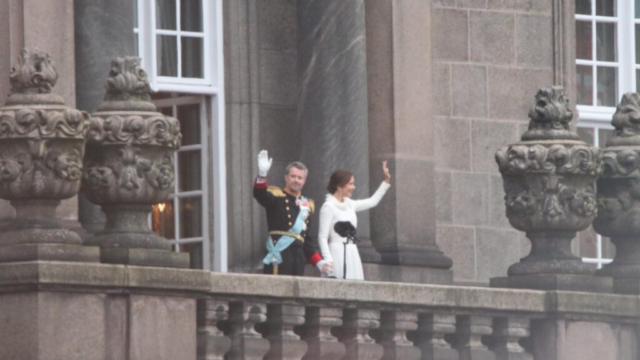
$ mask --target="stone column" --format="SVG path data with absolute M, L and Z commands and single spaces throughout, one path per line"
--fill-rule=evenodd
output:
M 333 171 L 339 168 L 347 169 L 354 174 L 357 189 L 353 196 L 357 198 L 367 198 L 378 187 L 379 181 L 369 186 L 367 95 L 364 0 L 298 0 L 298 67 L 299 87 L 298 120 L 302 125 L 302 161 L 309 167 L 310 173 L 305 189 L 306 194 L 320 203 L 324 202 L 328 180 Z M 364 262 L 379 262 L 379 256 L 371 246 L 369 212 L 358 213 L 358 229 L 360 254 Z M 374 167 L 380 173 L 379 166 Z
M 110 69 L 110 60 L 118 56 L 131 56 L 136 55 L 135 35 L 133 31 L 135 24 L 135 1 L 129 0 L 114 0 L 106 1 L 84 0 L 77 0 L 73 2 L 75 15 L 75 38 L 76 104 L 78 109 L 91 113 L 95 112 L 105 96 L 104 80 Z M 83 194 L 78 194 L 78 217 L 83 229 L 89 233 L 94 233 L 104 228 L 106 218 L 99 205 L 93 204 L 86 199 Z
M 423 276 L 421 281 L 442 283 L 451 282 L 450 272 L 436 269 L 449 269 L 453 262 L 441 252 L 436 244 L 435 185 L 433 123 L 431 104 L 431 1 L 367 0 L 366 7 L 367 63 L 369 128 L 371 183 L 376 184 L 383 178 L 378 165 L 384 159 L 389 159 L 392 178 L 392 186 L 383 202 L 372 211 L 372 230 L 376 248 L 382 256 L 382 263 L 392 265 L 408 265 L 413 267 L 432 268 L 431 276 Z M 406 281 L 406 279 L 393 279 L 397 281 Z

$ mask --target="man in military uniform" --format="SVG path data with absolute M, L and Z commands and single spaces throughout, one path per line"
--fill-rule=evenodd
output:
M 303 275 L 305 264 L 309 262 L 317 267 L 321 272 L 326 273 L 332 270 L 328 262 L 324 261 L 316 250 L 308 231 L 310 217 L 314 210 L 314 201 L 302 196 L 301 191 L 306 179 L 308 171 L 304 164 L 298 162 L 290 163 L 285 172 L 285 185 L 284 190 L 274 186 L 268 186 L 267 177 L 272 161 L 268 156 L 267 151 L 263 150 L 258 154 L 258 163 L 259 173 L 254 185 L 254 198 L 266 209 L 269 234 L 266 244 L 267 254 L 263 261 L 265 274 L 294 275 Z

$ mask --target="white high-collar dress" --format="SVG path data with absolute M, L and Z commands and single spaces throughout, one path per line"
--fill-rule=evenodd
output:
M 357 229 L 357 219 L 356 212 L 367 210 L 376 206 L 380 201 L 390 186 L 391 185 L 383 181 L 376 192 L 369 199 L 355 200 L 348 198 L 344 198 L 342 203 L 332 195 L 328 193 L 320 211 L 319 230 L 318 241 L 323 259 L 333 264 L 334 273 L 337 278 L 343 278 L 345 245 L 347 239 L 338 235 L 333 228 L 337 221 L 350 221 Z M 356 244 L 346 244 L 346 269 L 347 279 L 356 280 L 364 280 L 362 264 Z

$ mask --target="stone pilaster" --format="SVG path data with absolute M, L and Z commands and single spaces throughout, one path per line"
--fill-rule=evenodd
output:
M 382 178 L 379 168 L 380 160 L 389 159 L 392 178 L 392 186 L 385 199 L 377 208 L 372 210 L 372 237 L 384 264 L 410 266 L 435 269 L 449 269 L 453 262 L 439 250 L 435 240 L 436 229 L 433 119 L 431 105 L 431 46 L 430 42 L 431 24 L 431 1 L 410 1 L 372 0 L 366 2 L 367 63 L 370 160 L 370 169 L 371 184 L 377 184 Z M 446 271 L 443 275 L 446 282 Z
M 302 125 L 302 160 L 309 167 L 310 173 L 305 190 L 308 195 L 320 202 L 324 200 L 330 175 L 337 169 L 344 168 L 354 173 L 356 188 L 354 198 L 368 198 L 381 182 L 369 183 L 369 147 L 367 105 L 367 87 L 365 37 L 365 0 L 299 0 L 298 5 L 298 79 L 299 85 L 298 120 Z M 379 262 L 379 256 L 371 246 L 369 212 L 358 213 L 359 252 L 364 262 Z M 376 164 L 375 170 L 381 173 L 380 164 Z

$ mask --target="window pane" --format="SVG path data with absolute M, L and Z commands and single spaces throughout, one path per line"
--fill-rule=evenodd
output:
M 199 78 L 203 78 L 203 58 L 204 54 L 203 47 L 203 38 L 183 37 L 181 38 L 182 52 L 182 77 Z
M 586 60 L 592 60 L 592 22 L 576 21 L 576 58 Z
M 593 105 L 593 68 L 590 66 L 581 66 L 576 66 L 577 72 L 577 101 L 578 105 Z
M 153 206 L 152 211 L 152 231 L 157 234 L 170 240 L 175 239 L 175 235 L 174 210 L 173 201 L 168 201 L 168 202 L 157 204 Z
M 591 15 L 591 0 L 576 0 L 576 14 Z
M 616 16 L 615 7 L 615 0 L 597 0 L 596 3 L 596 15 L 601 16 Z
M 599 147 L 604 147 L 611 137 L 612 138 L 614 135 L 614 130 L 604 129 L 600 129 L 598 130 L 599 142 Z
M 591 226 L 589 228 L 578 233 L 579 251 L 578 256 L 585 258 L 597 258 L 597 235 Z
M 167 36 L 157 35 L 157 65 L 160 76 L 166 76 L 177 77 L 177 38 L 174 36 Z
M 602 237 L 602 257 L 605 259 L 612 259 L 615 257 L 616 249 L 610 238 L 604 237 Z
M 578 127 L 577 130 L 578 135 L 579 135 L 581 140 L 587 143 L 587 144 L 594 145 L 594 129 L 592 128 L 586 128 Z
M 138 0 L 134 0 L 133 3 L 134 24 L 134 28 L 138 28 Z
M 159 29 L 176 30 L 176 0 L 156 0 L 156 28 Z
M 191 198 L 185 198 L 179 199 L 180 207 L 180 238 L 185 238 L 202 237 L 202 202 L 200 197 L 193 197 Z
M 181 252 L 188 252 L 190 256 L 190 267 L 193 269 L 203 269 L 203 252 L 202 243 L 190 243 L 186 244 L 180 244 Z
M 635 18 L 640 18 L 640 0 L 635 0 Z
M 202 0 L 181 0 L 181 30 L 186 31 L 202 32 L 202 17 L 203 12 L 202 7 Z
M 602 61 L 617 61 L 616 50 L 616 23 L 596 23 L 597 35 L 597 46 L 596 50 L 597 54 L 597 60 Z
M 200 120 L 200 104 L 192 104 L 190 105 L 178 106 L 178 117 L 181 126 L 182 142 L 182 146 L 187 145 L 200 144 L 201 137 Z
M 182 151 L 178 153 L 179 180 L 178 189 L 181 192 L 197 190 L 201 190 L 201 155 L 200 150 L 195 150 L 191 151 Z
M 617 68 L 607 67 L 597 67 L 597 106 L 604 106 L 615 107 L 617 102 Z
M 640 24 L 636 24 L 635 27 L 635 62 L 636 64 L 640 64 Z
M 639 92 L 640 86 L 640 70 L 636 70 L 636 88 L 635 92 Z

